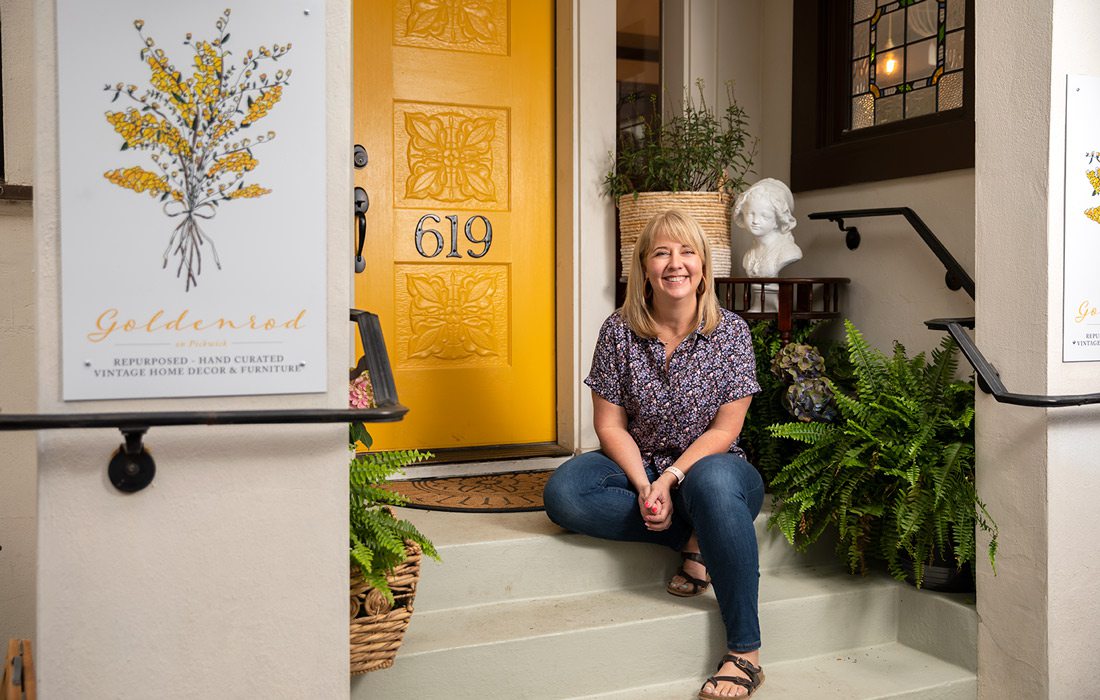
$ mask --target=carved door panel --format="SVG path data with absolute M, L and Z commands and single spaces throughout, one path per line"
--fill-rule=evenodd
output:
M 553 2 L 549 0 L 354 0 L 355 138 L 368 149 L 370 163 L 356 174 L 356 184 L 366 188 L 372 201 L 367 215 L 366 270 L 355 278 L 356 306 L 380 314 L 401 400 L 411 409 L 402 424 L 370 426 L 377 448 L 448 448 L 556 441 L 554 326 L 554 205 Z

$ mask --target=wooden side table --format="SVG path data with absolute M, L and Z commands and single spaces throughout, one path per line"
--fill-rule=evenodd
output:
M 782 340 L 788 343 L 795 321 L 832 319 L 841 317 L 840 302 L 840 288 L 850 282 L 849 278 L 829 277 L 782 278 L 754 278 L 727 277 L 715 279 L 717 296 L 721 305 L 748 320 L 774 320 Z

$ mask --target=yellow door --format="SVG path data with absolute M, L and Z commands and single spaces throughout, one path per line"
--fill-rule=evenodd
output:
M 356 306 L 380 315 L 400 399 L 411 410 L 402 423 L 370 426 L 376 449 L 467 447 L 556 441 L 554 329 L 554 208 L 553 1 L 542 0 L 354 0 L 355 139 L 368 150 L 369 166 L 357 172 L 356 183 L 369 192 L 365 271 L 355 277 Z

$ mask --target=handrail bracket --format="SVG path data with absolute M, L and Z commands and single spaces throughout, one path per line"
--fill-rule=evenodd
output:
M 150 484 L 156 474 L 156 467 L 154 459 L 144 446 L 143 439 L 149 426 L 125 426 L 119 428 L 125 441 L 112 456 L 108 466 L 108 476 L 112 484 L 121 491 L 128 493 L 140 491 Z

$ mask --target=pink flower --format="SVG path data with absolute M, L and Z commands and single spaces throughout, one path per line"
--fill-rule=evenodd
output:
M 373 390 L 368 371 L 364 371 L 360 376 L 350 382 L 349 389 L 349 407 L 363 409 L 376 407 Z

